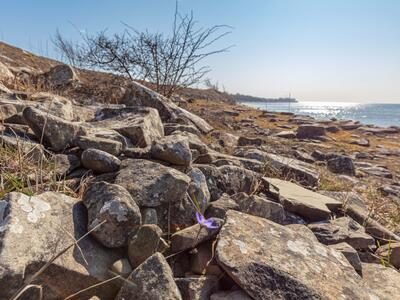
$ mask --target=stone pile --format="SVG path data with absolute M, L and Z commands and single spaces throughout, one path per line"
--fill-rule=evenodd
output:
M 52 95 L 42 95 L 39 101 L 0 99 L 0 117 L 5 126 L 0 137 L 1 147 L 18 147 L 28 154 L 34 149 L 38 160 L 44 159 L 54 161 L 60 180 L 76 182 L 83 191 L 81 198 L 70 197 L 60 192 L 46 192 L 34 196 L 12 191 L 0 199 L 0 299 L 9 299 L 30 283 L 42 287 L 43 299 L 62 299 L 76 293 L 75 299 L 182 299 L 186 300 L 265 299 L 400 299 L 400 238 L 369 217 L 362 199 L 355 196 L 315 191 L 320 175 L 312 161 L 325 161 L 332 172 L 354 176 L 357 168 L 350 157 L 323 153 L 310 155 L 307 162 L 270 152 L 265 148 L 263 140 L 216 133 L 223 141 L 220 147 L 228 146 L 234 150 L 232 155 L 217 152 L 204 142 L 203 136 L 213 130 L 205 120 L 177 106 L 171 101 L 137 83 L 132 83 L 121 101 L 123 105 L 112 107 L 96 107 L 83 118 L 79 118 L 80 106 L 72 101 Z M 75 84 L 78 79 L 74 71 L 64 66 L 52 70 L 44 77 L 58 85 Z M 303 139 L 324 137 L 327 129 L 315 124 L 303 124 L 297 132 L 297 137 Z M 24 299 L 38 299 L 39 289 L 31 287 L 23 292 Z M 276 176 L 265 176 L 265 165 L 276 170 Z M 31 277 L 47 263 L 46 268 L 37 276 Z M 384 188 L 388 194 L 395 189 Z M 295 137 L 284 133 L 281 137 Z

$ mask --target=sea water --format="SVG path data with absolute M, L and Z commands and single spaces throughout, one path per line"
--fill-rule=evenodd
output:
M 286 102 L 276 103 L 246 102 L 241 104 L 243 104 L 264 110 L 280 112 L 290 112 L 301 115 L 308 115 L 318 119 L 329 119 L 333 118 L 340 119 L 346 119 L 358 121 L 364 124 L 371 124 L 384 127 L 393 126 L 400 126 L 400 104 L 377 104 L 379 103 L 366 104 L 342 102 L 300 102 L 290 103 Z

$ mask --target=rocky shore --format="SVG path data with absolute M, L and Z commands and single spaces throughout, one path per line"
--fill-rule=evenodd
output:
M 16 66 L 11 63 L 0 62 L 0 160 L 0 299 L 182 299 L 186 300 L 267 299 L 400 299 L 400 249 L 399 184 L 400 128 L 379 128 L 350 121 L 334 120 L 323 123 L 305 116 L 260 111 L 216 100 L 180 97 L 170 100 L 135 82 L 126 83 L 113 93 L 113 103 L 107 102 L 104 89 L 88 99 L 86 91 L 97 84 L 84 71 L 35 58 L 42 63 L 40 68 Z M 18 89 L 24 81 L 35 84 L 36 90 Z

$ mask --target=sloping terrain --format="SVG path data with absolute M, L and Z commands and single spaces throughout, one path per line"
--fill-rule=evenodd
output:
M 388 299 L 399 299 L 400 289 L 399 184 L 400 128 L 376 128 L 345 120 L 320 121 L 304 116 L 255 110 L 241 105 L 230 104 L 224 93 L 187 89 L 171 99 L 163 97 L 144 85 L 111 74 L 75 69 L 1 43 L 0 48 L 0 243 L 0 299 L 39 299 L 41 292 L 44 299 Z

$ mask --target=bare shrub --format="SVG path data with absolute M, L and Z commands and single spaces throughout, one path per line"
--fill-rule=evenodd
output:
M 53 39 L 56 50 L 71 64 L 75 66 L 112 72 L 127 77 L 132 80 L 138 80 L 155 84 L 155 90 L 169 98 L 177 89 L 191 86 L 201 82 L 206 74 L 210 71 L 210 67 L 199 65 L 205 58 L 218 53 L 226 52 L 230 47 L 214 50 L 210 49 L 216 42 L 231 32 L 228 25 L 217 25 L 207 28 L 198 27 L 192 13 L 180 16 L 177 4 L 171 33 L 167 35 L 159 32 L 153 33 L 147 31 L 141 32 L 125 24 L 125 30 L 121 33 L 110 35 L 104 30 L 92 35 L 85 33 L 80 33 L 82 41 L 78 42 L 69 41 L 57 31 Z

